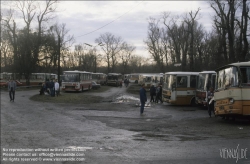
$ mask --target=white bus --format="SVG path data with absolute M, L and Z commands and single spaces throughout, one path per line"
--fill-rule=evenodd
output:
M 208 92 L 210 88 L 211 88 L 215 89 L 215 85 L 216 73 L 215 71 L 203 71 L 199 73 L 198 83 L 196 89 L 196 103 L 199 105 L 203 106 L 207 106 L 208 96 Z
M 148 89 L 152 84 L 154 75 L 153 77 L 153 74 L 149 73 L 141 73 L 140 75 L 139 73 L 139 77 L 138 84 L 140 85 L 145 84 L 145 85 Z
M 106 85 L 107 81 L 107 75 L 103 73 L 92 73 L 92 81 L 95 81 L 97 84 Z
M 196 85 L 199 74 L 199 72 L 166 72 L 163 79 L 162 100 L 165 102 L 170 103 L 176 105 L 191 105 L 195 106 L 196 105 L 195 101 L 195 97 Z
M 233 63 L 222 67 L 217 69 L 216 72 L 217 73 L 216 80 L 216 86 L 214 95 L 215 107 L 215 115 L 225 117 L 246 116 L 250 117 L 250 62 L 241 62 L 239 63 Z
M 29 78 L 29 84 L 27 84 L 27 80 L 24 75 L 20 75 L 16 73 L 10 73 L 4 72 L 2 73 L 1 74 L 1 84 L 0 82 L 1 87 L 3 86 L 7 86 L 8 81 L 11 79 L 15 79 L 17 86 L 39 86 L 43 84 L 41 83 L 45 83 L 48 80 L 54 79 L 58 79 L 58 78 L 57 74 L 49 73 L 31 73 L 30 77 Z
M 123 75 L 120 73 L 108 73 L 107 78 L 107 85 L 120 86 L 122 86 L 123 80 Z
M 64 71 L 62 76 L 62 90 L 65 91 L 79 91 L 90 90 L 92 87 L 92 73 L 90 72 L 80 71 L 76 70 L 74 71 Z
M 134 83 L 138 84 L 139 78 L 139 73 L 131 73 L 129 76 L 129 81 L 130 83 Z

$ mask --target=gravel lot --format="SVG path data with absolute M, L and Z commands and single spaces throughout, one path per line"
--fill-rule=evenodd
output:
M 80 93 L 68 93 L 62 92 L 59 97 L 52 97 L 45 95 L 40 96 L 37 89 L 21 90 L 17 90 L 15 102 L 10 102 L 7 91 L 1 90 L 1 157 L 2 163 L 20 163 L 21 158 L 16 155 L 10 157 L 5 154 L 10 152 L 9 149 L 15 149 L 19 148 L 26 149 L 30 148 L 34 150 L 39 148 L 48 149 L 46 153 L 51 153 L 52 149 L 58 148 L 64 150 L 70 149 L 71 151 L 79 149 L 79 153 L 82 153 L 81 161 L 71 161 L 67 160 L 58 162 L 41 162 L 46 158 L 43 156 L 39 157 L 42 161 L 27 161 L 21 163 L 58 163 L 62 164 L 75 163 L 91 163 L 95 164 L 102 163 L 131 163 L 156 163 L 154 164 L 168 163 L 249 163 L 250 155 L 249 150 L 250 126 L 249 121 L 241 119 L 235 121 L 229 120 L 227 121 L 217 117 L 209 118 L 206 110 L 197 107 L 181 106 L 173 106 L 165 103 L 161 104 L 150 104 L 145 109 L 146 116 L 140 116 L 138 103 L 139 97 L 138 91 L 139 87 L 133 84 L 130 88 L 105 86 L 98 90 L 93 90 Z M 229 150 L 238 150 L 238 158 L 230 156 Z M 9 161 L 15 157 L 20 161 L 14 162 Z M 56 157 L 47 157 L 53 161 Z M 38 152 L 33 158 L 38 157 Z

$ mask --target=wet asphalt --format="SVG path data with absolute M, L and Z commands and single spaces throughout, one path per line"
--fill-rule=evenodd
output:
M 139 101 L 139 95 L 130 94 L 126 92 L 126 88 L 112 87 L 107 91 L 97 95 L 104 98 L 100 103 L 82 105 L 76 104 L 57 104 L 32 101 L 28 98 L 38 93 L 37 90 L 29 91 L 17 91 L 15 102 L 10 102 L 7 92 L 1 91 L 1 163 L 5 164 L 12 163 L 48 163 L 71 164 L 77 163 L 104 164 L 158 164 L 185 163 L 196 164 L 203 163 L 207 164 L 220 163 L 250 163 L 250 125 L 248 121 L 241 119 L 234 121 L 230 120 L 226 121 L 218 117 L 209 118 L 206 110 L 202 108 L 186 106 L 172 106 L 166 103 L 160 104 L 149 103 L 145 109 L 145 116 L 140 116 Z M 59 157 L 42 156 L 41 152 L 49 154 L 56 148 L 59 150 L 69 150 L 74 153 L 79 153 L 79 157 L 70 158 L 71 156 L 60 157 L 59 162 L 49 162 L 41 161 L 47 158 L 54 160 Z M 27 149 L 22 153 L 27 153 L 31 152 L 36 153 L 33 158 L 38 161 L 19 161 L 25 154 L 20 154 L 21 149 Z M 14 149 L 20 149 L 14 154 L 7 154 Z M 84 92 L 87 97 L 97 93 Z M 26 160 L 31 160 L 28 155 Z M 34 151 L 42 148 L 37 152 Z M 57 149 L 55 152 L 60 153 Z

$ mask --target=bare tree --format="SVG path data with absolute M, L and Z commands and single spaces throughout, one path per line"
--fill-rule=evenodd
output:
M 132 57 L 132 54 L 135 49 L 135 47 L 126 43 L 123 43 L 122 47 L 122 51 L 119 54 L 121 61 L 122 61 L 123 71 L 122 73 L 124 74 L 126 73 L 130 73 L 127 71 L 129 71 L 128 69 L 129 63 Z
M 229 60 L 226 61 L 229 63 L 237 61 L 246 61 L 247 53 L 248 53 L 249 45 L 247 37 L 247 26 L 249 26 L 248 22 L 249 20 L 249 5 L 246 0 L 240 1 L 230 0 L 224 1 L 214 0 L 210 3 L 211 6 L 214 10 L 216 14 L 214 18 L 214 23 L 220 38 L 221 38 L 223 42 L 223 46 L 224 58 Z M 228 51 L 228 55 L 226 54 Z
M 194 14 L 192 11 L 190 12 L 189 13 L 190 18 L 186 18 L 184 21 L 187 23 L 188 27 L 188 31 L 190 34 L 190 47 L 189 54 L 190 66 L 190 70 L 193 71 L 194 71 L 195 67 L 194 69 L 194 54 L 195 56 L 194 51 L 194 34 L 195 36 L 194 31 L 195 29 L 194 28 L 196 21 L 196 17 L 198 13 L 200 10 L 200 8 L 198 8 L 198 9 Z
M 104 52 L 106 56 L 106 60 L 108 67 L 108 73 L 116 71 L 115 70 L 115 68 L 117 64 L 117 58 L 119 53 L 122 49 L 122 44 L 124 43 L 121 37 L 117 37 L 110 33 L 104 33 L 106 34 L 101 34 L 100 37 L 95 40 L 96 43 L 102 43 L 105 45 L 101 47 L 102 51 Z
M 55 24 L 55 25 L 51 27 L 51 33 L 54 37 L 57 42 L 56 47 L 56 55 L 57 67 L 58 81 L 60 81 L 61 68 L 60 63 L 61 65 L 61 52 L 69 49 L 69 48 L 74 41 L 74 37 L 69 35 L 68 34 L 69 30 L 67 29 L 66 28 L 66 24 L 62 23 L 64 24 Z
M 166 50 L 166 45 L 167 47 L 166 39 L 164 42 L 164 35 L 163 37 L 164 31 L 164 30 L 159 28 L 159 20 L 157 20 L 153 18 L 149 18 L 148 32 L 147 39 L 144 41 L 147 46 L 148 53 L 149 52 L 152 56 L 155 61 L 156 61 L 157 65 L 161 71 L 162 72 L 164 72 L 164 61 L 166 54 L 164 53 L 168 52 Z

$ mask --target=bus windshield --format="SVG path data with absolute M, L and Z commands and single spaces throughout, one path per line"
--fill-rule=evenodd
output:
M 100 78 L 100 74 L 92 74 L 92 79 L 96 79 L 99 80 Z
M 164 88 L 168 89 L 172 89 L 170 88 L 175 87 L 176 77 L 175 75 L 167 75 L 166 78 L 166 83 L 164 87 Z
M 235 67 L 229 67 L 218 71 L 218 75 L 216 83 L 217 87 L 217 89 L 224 89 L 230 87 L 235 87 L 239 85 L 238 72 L 237 68 Z
M 71 74 L 66 74 L 61 77 L 63 77 L 62 81 L 65 82 L 79 82 L 79 78 L 80 80 L 79 75 L 80 74 L 73 73 L 69 73 Z
M 108 80 L 118 80 L 118 75 L 108 75 Z
M 199 76 L 198 86 L 197 89 L 199 89 L 204 90 L 205 88 L 205 84 L 206 74 L 204 74 L 200 73 Z

